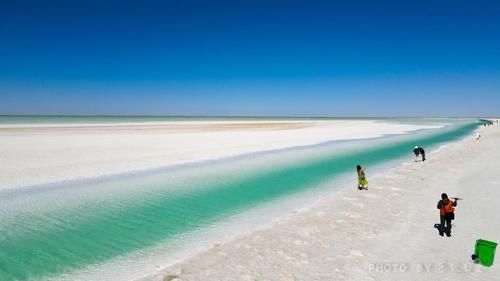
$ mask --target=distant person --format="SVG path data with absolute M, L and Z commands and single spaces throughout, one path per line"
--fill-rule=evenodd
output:
M 481 137 L 481 135 L 478 131 L 477 133 L 476 140 L 479 140 Z
M 359 165 L 357 165 L 358 183 L 358 189 L 361 190 L 367 190 L 368 188 L 368 182 L 366 178 L 365 172 L 365 168 Z
M 454 199 L 454 201 L 451 201 L 448 197 L 446 193 L 442 193 L 441 196 L 442 199 L 438 202 L 437 207 L 440 211 L 440 220 L 439 235 L 443 236 L 443 233 L 446 233 L 447 237 L 451 237 L 451 221 L 454 220 L 454 209 L 457 205 L 457 199 Z
M 426 160 L 425 156 L 425 152 L 423 148 L 416 146 L 415 146 L 413 151 L 415 155 L 417 158 L 418 160 L 418 156 L 421 155 L 422 159 L 422 161 L 425 161 Z

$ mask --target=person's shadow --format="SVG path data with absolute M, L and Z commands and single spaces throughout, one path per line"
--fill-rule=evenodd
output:
M 446 228 L 439 223 L 435 223 L 437 224 L 434 224 L 434 229 L 435 227 L 438 231 L 438 233 L 440 236 L 444 236 L 445 233 L 449 237 L 451 237 L 451 234 L 447 233 L 446 233 L 445 229 Z
M 434 223 L 434 229 L 435 227 L 438 231 L 438 233 L 440 236 L 444 236 L 444 228 L 440 223 L 436 223 L 435 225 Z

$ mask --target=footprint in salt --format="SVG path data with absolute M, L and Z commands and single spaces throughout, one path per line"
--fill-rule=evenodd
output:
M 338 228 L 338 226 L 336 222 L 334 221 L 333 221 L 328 224 L 328 225 L 330 229 L 334 229 Z
M 251 281 L 255 280 L 252 275 L 247 273 L 248 274 L 244 274 L 240 276 L 240 280 L 250 280 L 248 281 L 253 280 Z
M 306 212 L 310 210 L 310 208 L 304 207 L 300 208 L 299 208 L 294 211 L 294 212 L 298 213 L 302 213 Z
M 363 209 L 365 206 L 363 203 L 352 203 L 352 204 L 354 207 Z
M 377 233 L 375 231 L 371 231 L 365 230 L 364 237 L 365 239 L 372 240 L 376 238 L 377 237 Z
M 301 229 L 300 233 L 306 236 L 310 236 L 310 234 L 320 233 L 319 232 L 321 231 L 319 227 L 317 226 L 311 226 L 313 227 L 308 227 Z
M 371 199 L 376 199 L 380 197 L 379 195 L 369 193 L 365 193 L 364 195 L 363 193 L 363 197 Z
M 350 252 L 350 253 L 352 256 L 363 257 L 365 256 L 363 252 L 361 250 L 353 249 Z
M 179 280 L 178 277 L 179 276 L 173 275 L 167 275 L 161 280 L 164 281 L 170 281 Z
M 337 260 L 341 260 L 338 262 L 345 262 L 345 260 L 349 260 L 353 258 L 352 257 L 351 255 L 336 255 L 335 259 L 336 258 Z
M 318 211 L 317 213 L 316 211 L 316 215 L 320 217 L 324 216 L 325 214 L 326 213 L 322 211 Z
M 356 219 L 361 217 L 361 214 L 360 213 L 352 212 L 344 212 L 344 215 L 347 217 L 352 218 L 356 218 Z
M 301 259 L 300 262 L 302 264 L 308 264 L 311 262 L 307 259 Z

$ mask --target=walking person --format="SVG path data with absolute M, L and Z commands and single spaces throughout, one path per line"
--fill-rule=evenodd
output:
M 439 235 L 443 236 L 443 233 L 446 233 L 447 237 L 451 237 L 451 221 L 454 220 L 454 209 L 457 205 L 457 199 L 454 199 L 454 201 L 451 201 L 448 197 L 446 193 L 442 193 L 441 196 L 441 200 L 438 202 L 437 207 L 440 211 L 440 220 Z
M 413 151 L 415 155 L 417 158 L 418 160 L 418 156 L 421 155 L 422 159 L 422 161 L 425 161 L 426 160 L 425 155 L 425 150 L 422 148 L 418 146 L 415 146 Z
M 357 165 L 358 183 L 358 189 L 361 190 L 367 190 L 368 188 L 368 182 L 366 178 L 365 172 L 365 168 L 359 165 Z

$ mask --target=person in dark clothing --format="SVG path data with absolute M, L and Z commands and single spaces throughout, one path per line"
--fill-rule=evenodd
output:
M 451 201 L 448 197 L 446 193 L 442 193 L 441 196 L 442 199 L 438 202 L 437 207 L 440 211 L 440 222 L 439 235 L 443 236 L 443 231 L 449 238 L 451 235 L 451 222 L 454 218 L 454 209 L 457 205 L 457 199 L 454 199 L 454 201 Z
M 415 147 L 413 151 L 416 157 L 419 157 L 417 156 L 422 155 L 422 161 L 425 161 L 426 160 L 425 156 L 425 152 L 423 148 L 416 146 Z

